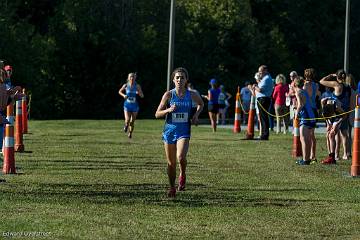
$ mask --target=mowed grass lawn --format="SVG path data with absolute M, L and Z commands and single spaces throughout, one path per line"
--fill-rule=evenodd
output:
M 164 120 L 137 120 L 133 139 L 129 139 L 122 131 L 123 121 L 65 120 L 61 121 L 29 121 L 29 134 L 24 135 L 25 153 L 16 153 L 17 175 L 0 175 L 6 182 L 0 183 L 0 239 L 16 234 L 19 239 L 32 232 L 44 235 L 33 239 L 360 239 L 360 179 L 348 177 L 351 161 L 341 161 L 335 166 L 325 166 L 318 164 L 307 166 L 297 166 L 291 157 L 292 135 L 271 135 L 270 141 L 245 141 L 243 132 L 235 134 L 229 129 L 221 129 L 215 134 L 206 126 L 193 127 L 191 143 L 188 158 L 188 182 L 186 191 L 178 193 L 175 200 L 166 199 L 168 184 L 164 152 L 161 135 Z M 326 156 L 325 137 L 319 133 L 317 157 L 321 159 Z

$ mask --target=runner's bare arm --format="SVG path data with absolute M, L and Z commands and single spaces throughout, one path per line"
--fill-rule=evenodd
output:
M 168 108 L 167 109 L 167 104 L 171 96 L 171 94 L 168 90 L 167 92 L 165 92 L 162 98 L 155 114 L 155 117 L 158 118 L 164 117 L 167 113 L 173 112 L 176 108 L 176 107 L 177 106 L 173 105 Z
M 137 91 L 138 95 L 142 98 L 144 98 L 144 94 L 143 94 L 141 86 L 138 84 L 137 85 Z
M 203 100 L 202 99 L 197 92 L 191 92 L 191 97 L 194 102 L 196 102 L 197 106 L 197 109 L 192 119 L 192 123 L 196 125 L 198 124 L 198 117 L 202 110 L 203 110 L 204 104 Z
M 119 95 L 123 97 L 125 100 L 127 96 L 126 95 L 124 92 L 126 87 L 126 84 L 124 84 L 120 89 L 119 91 Z

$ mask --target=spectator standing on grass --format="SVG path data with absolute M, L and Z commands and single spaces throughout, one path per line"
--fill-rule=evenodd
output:
M 320 80 L 320 84 L 324 85 L 325 87 L 329 87 L 335 90 L 333 92 L 336 99 L 341 103 L 341 107 L 344 112 L 347 112 L 355 107 L 351 105 L 354 104 L 351 100 L 353 91 L 352 93 L 351 87 L 345 84 L 346 76 L 345 70 L 340 69 L 342 70 L 338 70 L 336 74 L 330 74 L 326 76 Z M 346 160 L 351 158 L 351 153 L 349 129 L 349 114 L 345 114 L 345 118 L 342 121 L 339 127 L 339 131 L 344 151 L 342 159 Z M 338 140 L 336 145 L 337 149 L 334 154 L 336 154 L 335 159 L 338 159 L 339 148 L 340 144 Z
M 224 85 L 220 85 L 220 93 L 218 98 L 219 108 L 219 112 L 217 115 L 217 124 L 220 124 L 225 125 L 226 123 L 226 113 L 229 106 L 229 102 L 228 101 L 232 96 L 231 94 L 225 91 L 225 89 Z
M 276 132 L 278 135 L 281 131 L 281 121 L 283 121 L 284 129 L 284 134 L 286 134 L 288 130 L 289 124 L 289 116 L 288 114 L 289 110 L 285 103 L 286 99 L 286 94 L 289 90 L 288 85 L 286 82 L 286 77 L 282 74 L 280 74 L 276 76 L 276 85 L 273 92 L 272 96 L 273 100 L 277 123 L 277 128 Z
M 304 89 L 308 94 L 310 98 L 310 103 L 314 114 L 315 122 L 317 121 L 318 113 L 317 103 L 318 99 L 320 96 L 321 92 L 319 91 L 319 87 L 317 83 L 315 81 L 315 71 L 313 68 L 309 68 L 304 70 Z M 316 161 L 316 138 L 314 133 L 310 136 L 312 137 L 311 142 L 311 151 L 310 158 L 315 161 Z
M 187 90 L 186 85 L 188 78 L 188 71 L 184 68 L 176 68 L 171 75 L 171 78 L 175 86 L 172 90 L 165 92 L 154 116 L 157 118 L 165 117 L 165 124 L 162 136 L 167 160 L 167 172 L 169 180 L 170 188 L 168 191 L 168 197 L 173 198 L 176 196 L 176 189 L 175 185 L 176 175 L 176 160 L 178 159 L 180 169 L 178 191 L 182 191 L 185 190 L 186 178 L 187 154 L 189 147 L 191 123 L 196 124 L 198 123 L 198 117 L 203 108 L 204 103 L 200 96 L 196 92 Z M 192 118 L 190 116 L 193 102 L 197 103 L 197 108 Z
M 250 109 L 251 98 L 252 94 L 250 90 L 251 85 L 249 81 L 245 82 L 245 85 L 242 89 L 241 87 L 240 95 L 242 106 L 242 122 L 245 124 L 247 124 L 248 120 L 248 113 Z
M 297 105 L 294 117 L 299 119 L 300 141 L 301 141 L 302 153 L 303 159 L 296 162 L 299 165 L 308 165 L 312 162 L 310 157 L 312 146 L 312 141 L 316 124 L 316 122 L 314 119 L 315 116 L 311 104 L 311 99 L 306 90 L 303 89 L 304 85 L 304 81 L 302 77 L 296 77 L 294 81 L 294 89 L 296 93 Z
M 336 135 L 338 134 L 342 121 L 347 118 L 346 117 L 345 115 L 340 115 L 344 112 L 342 108 L 341 109 L 341 105 L 340 101 L 333 97 L 327 97 L 321 100 L 321 102 L 323 115 L 326 119 L 327 131 L 326 133 L 327 147 L 329 155 L 320 163 L 325 164 L 336 164 L 335 155 L 337 142 L 336 144 Z M 332 116 L 335 116 L 331 118 L 328 118 Z
M 123 97 L 125 99 L 124 104 L 124 110 L 125 124 L 123 129 L 125 133 L 128 132 L 128 137 L 130 138 L 132 137 L 132 133 L 134 129 L 134 123 L 136 119 L 139 110 L 139 106 L 137 98 L 137 95 L 141 97 L 142 99 L 144 96 L 141 87 L 136 81 L 136 77 L 137 77 L 136 73 L 128 73 L 127 83 L 122 86 L 119 91 L 119 95 Z
M 296 71 L 291 71 L 289 75 L 290 79 L 289 90 L 287 94 L 286 95 L 287 99 L 286 100 L 286 105 L 290 107 L 290 119 L 292 119 L 294 118 L 294 114 L 297 106 L 296 94 L 295 92 L 294 81 L 298 76 L 298 75 Z
M 261 126 L 259 110 L 257 103 L 256 93 L 253 87 L 253 85 L 249 85 L 248 87 L 251 92 L 252 96 L 255 96 L 255 113 L 256 111 L 255 120 L 254 120 L 257 124 L 257 128 L 259 132 L 259 137 L 261 133 Z M 257 71 L 254 76 L 256 83 L 258 84 L 260 81 L 261 80 L 260 75 Z
M 273 81 L 268 71 L 268 69 L 266 65 L 261 65 L 258 70 L 260 81 L 258 84 L 254 84 L 253 87 L 253 91 L 256 93 L 257 103 L 259 110 L 260 119 L 261 125 L 261 131 L 259 140 L 268 140 L 269 138 L 269 120 L 268 111 L 270 107 L 271 101 L 271 97 L 273 90 Z
M 356 104 L 356 95 L 358 94 L 354 76 L 351 74 L 347 74 L 345 82 L 346 85 L 350 86 L 351 90 L 352 90 L 350 102 L 350 110 L 352 110 L 355 108 Z M 354 124 L 355 112 L 356 111 L 353 111 L 349 113 L 349 131 L 350 149 L 352 146 L 352 129 Z

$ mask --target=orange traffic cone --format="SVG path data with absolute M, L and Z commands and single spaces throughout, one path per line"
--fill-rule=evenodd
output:
M 302 150 L 300 138 L 299 120 L 298 118 L 294 117 L 293 124 L 293 144 L 292 155 L 295 159 L 296 158 L 302 157 Z
M 15 144 L 15 151 L 18 152 L 24 152 L 23 136 L 22 131 L 22 100 L 17 100 L 16 103 L 16 119 Z
M 23 92 L 24 96 L 22 98 L 22 132 L 23 134 L 27 134 L 28 132 L 28 122 L 27 113 L 27 109 L 26 92 L 24 87 Z
M 238 90 L 236 95 L 235 112 L 234 126 L 233 131 L 234 133 L 238 133 L 241 132 L 240 120 L 241 116 L 241 112 L 240 95 L 240 88 L 238 85 Z
M 14 118 L 13 113 L 14 115 L 13 105 L 11 102 L 7 107 L 7 119 L 9 123 L 5 125 L 4 147 L 3 149 L 4 153 L 3 173 L 6 174 L 15 174 L 16 172 L 15 162 L 14 151 Z
M 251 98 L 250 108 L 248 116 L 248 123 L 246 135 L 246 139 L 250 140 L 254 138 L 254 127 L 255 115 L 256 111 L 255 108 L 256 96 L 254 95 L 252 95 Z
M 357 95 L 356 98 L 355 116 L 354 123 L 354 129 L 353 146 L 352 159 L 351 172 L 351 176 L 355 177 L 360 176 L 360 116 L 359 95 Z

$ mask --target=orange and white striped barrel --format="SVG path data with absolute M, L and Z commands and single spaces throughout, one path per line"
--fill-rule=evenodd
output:
M 241 112 L 240 95 L 240 87 L 238 87 L 238 90 L 236 95 L 235 110 L 235 114 L 233 133 L 237 133 L 241 132 L 240 120 L 241 118 Z
M 251 96 L 250 108 L 248 116 L 248 124 L 247 128 L 246 139 L 250 139 L 249 140 L 254 138 L 254 124 L 256 111 L 255 106 L 256 100 L 256 96 L 254 95 Z
M 4 155 L 3 170 L 2 170 L 4 174 L 15 174 L 16 172 L 15 162 L 14 149 L 14 108 L 12 103 L 10 103 L 7 107 L 7 119 L 9 123 L 5 125 L 4 146 L 3 151 Z
M 354 130 L 352 158 L 351 172 L 351 176 L 355 177 L 360 176 L 360 105 L 359 101 L 360 99 L 358 94 L 356 97 L 355 117 L 354 122 Z
M 24 97 L 23 95 L 22 100 L 22 132 L 23 134 L 27 134 L 28 132 L 28 126 L 27 109 L 27 103 L 26 98 L 27 100 L 26 94 L 25 87 L 23 90 Z
M 22 100 L 17 100 L 16 103 L 16 116 L 15 127 L 16 125 L 15 132 L 15 151 L 18 152 L 24 152 L 23 136 L 22 131 Z
M 296 158 L 302 157 L 302 150 L 300 138 L 299 120 L 297 117 L 294 117 L 293 124 L 293 144 L 292 155 L 295 159 Z

